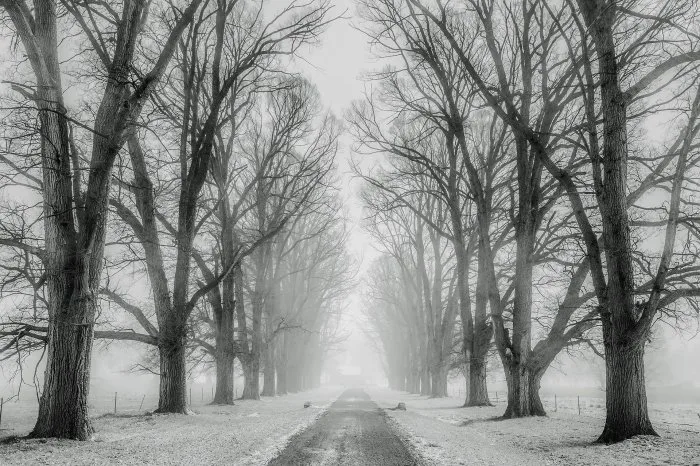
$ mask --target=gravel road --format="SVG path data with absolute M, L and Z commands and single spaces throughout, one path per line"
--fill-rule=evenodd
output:
M 362 389 L 351 389 L 344 392 L 330 407 L 328 411 L 313 424 L 300 433 L 292 437 L 283 451 L 268 466 L 315 465 L 361 465 L 406 466 L 419 464 L 387 422 L 385 414 Z

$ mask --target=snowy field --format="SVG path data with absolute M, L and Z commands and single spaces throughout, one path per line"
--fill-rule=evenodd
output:
M 464 399 L 454 397 L 434 399 L 374 387 L 365 389 L 381 408 L 395 407 L 398 402 L 406 402 L 407 411 L 387 411 L 396 427 L 401 430 L 412 446 L 429 464 L 446 465 L 691 465 L 700 463 L 700 405 L 650 404 L 650 416 L 660 437 L 639 437 L 614 445 L 592 445 L 604 425 L 604 399 L 581 398 L 582 415 L 578 415 L 578 398 L 557 399 L 557 412 L 553 412 L 553 400 L 543 400 L 549 416 L 512 420 L 494 420 L 506 409 L 502 398 L 496 407 L 474 408 L 459 408 Z
M 313 391 L 253 401 L 243 400 L 237 401 L 235 406 L 197 405 L 197 394 L 193 393 L 193 415 L 146 415 L 142 412 L 125 410 L 116 416 L 109 414 L 98 415 L 93 421 L 97 431 L 94 441 L 82 442 L 55 440 L 8 441 L 8 435 L 26 435 L 32 427 L 36 414 L 35 410 L 21 410 L 21 406 L 7 404 L 3 413 L 2 426 L 13 425 L 13 429 L 0 432 L 5 440 L 0 446 L 0 465 L 44 465 L 48 464 L 75 465 L 127 464 L 186 465 L 213 464 L 264 465 L 277 454 L 291 436 L 314 421 L 344 389 L 340 387 L 325 387 Z M 123 400 L 132 406 L 142 399 Z M 307 399 L 314 405 L 307 409 L 302 406 Z
M 501 397 L 497 406 L 486 408 L 461 408 L 462 397 L 434 399 L 376 387 L 365 387 L 366 391 L 381 408 L 395 407 L 398 402 L 406 402 L 407 411 L 387 411 L 391 423 L 427 465 L 685 465 L 700 464 L 700 405 L 650 403 L 650 415 L 661 438 L 640 437 L 612 446 L 592 445 L 603 426 L 604 399 L 580 397 L 582 415 L 578 415 L 578 398 L 558 397 L 556 413 L 553 398 L 543 400 L 549 413 L 548 417 L 501 421 L 493 419 L 501 414 L 506 406 Z M 141 396 L 124 394 L 118 398 L 118 415 L 113 415 L 113 401 L 105 394 L 92 400 L 97 432 L 94 441 L 82 442 L 59 440 L 12 441 L 11 436 L 26 435 L 32 427 L 36 413 L 32 400 L 5 404 L 0 435 L 6 439 L 0 446 L 0 465 L 69 464 L 74 465 L 131 464 L 209 464 L 264 465 L 284 447 L 288 439 L 317 419 L 345 388 L 325 387 L 314 391 L 252 401 L 237 401 L 236 406 L 208 406 L 206 394 L 192 392 L 194 416 L 143 414 L 154 402 Z M 303 409 L 306 400 L 313 402 L 312 408 Z

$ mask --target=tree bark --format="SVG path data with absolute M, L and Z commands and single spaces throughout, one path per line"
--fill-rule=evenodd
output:
M 432 374 L 431 393 L 431 398 L 438 398 L 447 397 L 447 379 L 448 371 L 446 366 L 443 364 L 433 368 Z
M 536 369 L 531 369 L 529 376 L 529 394 L 531 410 L 534 415 L 544 416 L 547 415 L 539 394 L 541 380 L 545 372 L 546 368 L 538 368 Z
M 288 393 L 288 380 L 287 376 L 288 374 L 289 354 L 290 350 L 288 340 L 292 337 L 285 331 L 282 337 L 282 350 L 277 352 L 276 364 L 277 380 L 277 395 L 283 395 Z
M 243 371 L 244 375 L 244 389 L 242 395 L 242 399 L 258 400 L 260 399 L 259 380 L 259 361 L 257 364 L 255 358 L 246 358 L 246 360 L 242 360 Z
M 174 335 L 169 338 L 161 338 L 159 342 L 160 370 L 159 403 L 157 413 L 173 413 L 188 414 L 186 374 L 186 366 L 185 349 L 186 337 L 183 335 Z
M 217 404 L 234 405 L 234 366 L 235 356 L 231 348 L 227 348 L 226 345 L 217 341 L 216 354 L 216 386 L 214 399 L 212 404 Z
M 80 324 L 69 321 L 67 315 L 57 315 L 54 323 L 49 326 L 47 362 L 43 392 L 40 400 L 38 418 L 30 437 L 55 437 L 82 440 L 89 439 L 94 431 L 88 416 L 88 395 L 90 383 L 90 359 L 93 337 L 93 320 L 89 319 Z M 92 301 L 82 302 L 83 306 L 93 306 Z
M 471 348 L 467 362 L 469 366 L 468 391 L 465 406 L 491 406 L 488 395 L 487 382 L 487 355 L 493 333 L 493 327 L 487 322 L 488 290 L 488 277 L 486 259 L 483 248 L 479 248 L 477 260 L 477 281 L 475 301 L 475 316 L 474 323 L 470 327 L 470 338 L 467 343 L 471 344 Z
M 491 406 L 488 394 L 486 378 L 487 374 L 487 366 L 485 357 L 479 357 L 474 354 L 469 362 L 470 367 L 469 370 L 469 385 L 468 400 L 465 406 Z
M 424 396 L 430 396 L 431 392 L 430 383 L 430 369 L 429 365 L 430 359 L 430 353 L 428 347 L 429 345 L 424 343 L 421 347 L 420 370 L 420 394 Z
M 264 361 L 263 380 L 263 385 L 262 396 L 276 396 L 276 384 L 275 361 L 275 347 L 273 339 L 268 341 L 264 351 L 265 363 Z
M 603 443 L 612 443 L 621 441 L 637 435 L 658 435 L 652 425 L 648 415 L 644 367 L 644 343 L 640 342 L 630 347 L 626 347 L 622 345 L 612 345 L 606 346 L 606 420 L 604 429 L 597 441 Z

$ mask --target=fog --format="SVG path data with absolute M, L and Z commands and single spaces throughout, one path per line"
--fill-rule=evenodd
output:
M 0 2 L 0 358 L 0 464 L 88 464 L 95 462 L 142 464 L 685 464 L 697 462 L 700 409 L 700 220 L 697 182 L 700 176 L 700 8 L 693 2 L 633 2 L 621 9 L 615 2 L 439 2 L 415 0 L 165 1 L 145 2 Z M 593 443 L 617 444 L 603 454 Z M 76 449 L 68 441 L 98 440 Z

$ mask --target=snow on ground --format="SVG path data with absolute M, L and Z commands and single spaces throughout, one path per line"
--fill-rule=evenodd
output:
M 194 415 L 146 415 L 139 413 L 99 416 L 93 420 L 97 431 L 94 441 L 80 442 L 54 439 L 7 441 L 0 444 L 0 465 L 68 464 L 73 465 L 119 464 L 190 465 L 226 464 L 243 465 L 263 465 L 278 454 L 290 437 L 307 426 L 322 414 L 344 389 L 340 387 L 325 387 L 312 391 L 263 399 L 259 401 L 240 400 L 233 406 L 194 406 Z M 9 431 L 13 435 L 25 435 L 32 427 L 33 417 L 30 412 L 22 423 L 15 414 L 15 425 L 25 425 L 25 431 Z M 306 409 L 302 406 L 307 400 L 312 402 L 312 407 Z M 0 437 L 8 435 L 8 431 L 1 431 Z
M 581 398 L 582 415 L 578 415 L 578 402 L 577 398 L 558 400 L 558 412 L 550 412 L 549 416 L 512 420 L 497 420 L 506 407 L 502 400 L 496 407 L 462 408 L 463 398 L 432 399 L 376 387 L 365 389 L 379 406 L 386 409 L 394 407 L 400 402 L 406 402 L 407 411 L 387 411 L 391 420 L 429 464 L 444 465 L 499 465 L 506 464 L 529 465 L 687 465 L 700 464 L 700 418 L 696 415 L 700 410 L 700 406 L 650 404 L 650 416 L 660 437 L 641 436 L 612 446 L 593 444 L 604 424 L 604 401 Z

